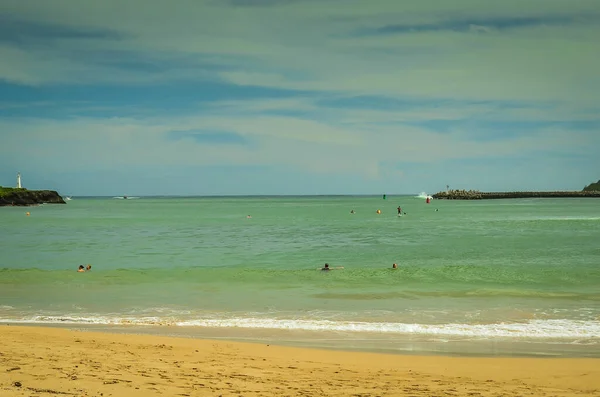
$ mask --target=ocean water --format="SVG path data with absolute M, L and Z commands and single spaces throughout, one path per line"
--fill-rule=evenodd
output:
M 334 196 L 330 197 L 222 197 L 200 198 L 75 198 L 67 204 L 0 208 L 0 322 L 67 326 L 73 328 L 99 327 L 109 330 L 270 341 L 310 346 L 407 352 L 580 355 L 600 357 L 600 199 L 521 199 L 478 201 L 438 201 L 409 196 L 366 197 Z M 92 264 L 92 272 L 76 273 L 78 264 Z M 342 269 L 325 272 L 319 270 L 325 262 Z M 396 208 L 400 204 L 406 214 L 398 218 Z

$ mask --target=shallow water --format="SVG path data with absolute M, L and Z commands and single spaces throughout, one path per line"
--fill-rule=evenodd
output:
M 484 201 L 426 201 L 412 197 L 335 197 L 139 198 L 133 201 L 108 198 L 75 198 L 66 205 L 45 205 L 26 209 L 11 207 L 0 208 L 0 321 L 44 324 L 149 326 L 163 323 L 165 332 L 218 335 L 234 330 L 238 338 L 252 338 L 261 335 L 308 345 L 323 345 L 323 333 L 335 333 L 336 346 L 405 351 L 407 344 L 426 351 L 427 343 L 446 344 L 448 351 L 481 342 L 521 350 L 579 352 L 600 352 L 600 201 L 593 199 L 523 199 Z M 78 264 L 92 263 L 92 272 L 75 273 Z M 326 272 L 318 270 L 325 262 L 345 269 Z M 401 218 L 395 215 L 399 204 L 407 214 Z M 397 270 L 390 269 L 393 262 L 400 264 Z

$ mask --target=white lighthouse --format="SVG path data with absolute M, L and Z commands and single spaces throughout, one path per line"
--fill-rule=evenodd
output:
M 21 175 L 19 171 L 17 174 L 17 185 L 16 187 L 20 189 L 21 187 L 22 189 L 21 180 Z

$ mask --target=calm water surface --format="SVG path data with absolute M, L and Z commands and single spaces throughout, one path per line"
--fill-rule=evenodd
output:
M 465 346 L 504 346 L 507 351 L 568 353 L 600 356 L 600 199 L 525 199 L 478 201 L 426 201 L 413 197 L 320 197 L 139 198 L 126 200 L 109 198 L 75 198 L 66 205 L 45 205 L 30 208 L 0 207 L 0 322 L 9 323 L 66 324 L 70 326 L 124 327 L 161 332 L 249 338 L 273 338 L 308 345 L 405 351 L 409 350 L 464 351 Z M 345 269 L 326 272 L 318 270 L 325 262 Z M 78 264 L 92 264 L 92 272 L 76 273 Z M 401 218 L 396 215 L 399 204 L 407 214 Z M 400 264 L 397 270 L 390 269 L 393 262 Z

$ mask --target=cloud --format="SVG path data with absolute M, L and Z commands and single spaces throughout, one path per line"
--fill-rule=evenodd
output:
M 84 39 L 88 40 L 92 39 L 103 40 L 120 40 L 126 38 L 121 33 L 107 29 L 93 29 L 81 27 L 74 27 L 50 23 L 25 20 L 13 17 L 10 14 L 0 15 L 0 42 L 15 44 L 22 46 L 45 43 L 46 45 L 53 40 L 77 40 Z
M 454 98 L 500 100 L 560 100 L 577 91 L 581 102 L 598 99 L 598 81 L 589 79 L 600 66 L 593 39 L 600 31 L 594 22 L 597 11 L 594 1 L 582 1 L 573 6 L 560 1 L 504 2 L 481 9 L 472 1 L 445 2 L 416 4 L 387 1 L 351 3 L 339 8 L 339 2 L 330 0 L 319 2 L 269 2 L 240 9 L 230 3 L 192 3 L 176 8 L 152 0 L 138 7 L 125 8 L 110 1 L 85 6 L 67 1 L 35 3 L 37 7 L 25 7 L 17 1 L 2 2 L 5 13 L 34 26 L 43 24 L 71 31 L 97 32 L 93 40 L 56 39 L 52 51 L 42 48 L 20 54 L 12 47 L 0 47 L 0 56 L 9 63 L 0 72 L 5 80 L 28 84 L 76 83 L 81 84 L 114 82 L 119 84 L 166 83 L 177 81 L 221 81 L 241 85 L 342 93 L 348 95 L 401 95 L 428 98 Z M 356 29 L 388 29 L 406 32 L 400 36 L 355 38 Z M 499 33 L 487 35 L 473 34 L 471 27 L 499 28 Z M 64 11 L 70 5 L 79 16 L 71 19 Z M 114 32 L 102 41 L 98 32 Z
M 454 128 L 441 130 L 431 123 L 399 122 L 381 124 L 379 120 L 394 117 L 394 110 L 381 111 L 377 117 L 370 114 L 354 114 L 354 122 L 348 122 L 349 116 L 355 112 L 351 109 L 330 109 L 321 113 L 311 113 L 311 119 L 267 115 L 274 101 L 246 101 L 247 109 L 242 101 L 213 105 L 214 110 L 202 116 L 123 118 L 104 119 L 82 118 L 63 120 L 3 120 L 0 125 L 3 131 L 12 131 L 16 138 L 3 147 L 3 155 L 10 157 L 17 153 L 28 152 L 49 160 L 57 157 L 90 165 L 102 162 L 109 154 L 111 163 L 124 165 L 145 164 L 201 165 L 218 164 L 258 165 L 283 164 L 322 173 L 350 172 L 377 178 L 380 162 L 399 160 L 423 163 L 465 158 L 485 158 L 490 154 L 510 156 L 561 150 L 569 143 L 568 151 L 584 154 L 593 146 L 596 123 L 549 122 L 540 124 L 524 123 L 518 128 L 496 121 L 469 123 L 457 120 Z M 237 110 L 237 117 L 227 112 L 233 105 Z M 294 108 L 299 103 L 291 100 L 287 103 Z
M 64 0 L 27 2 L 7 0 L 0 3 L 0 143 L 1 167 L 14 168 L 33 158 L 45 171 L 63 175 L 74 165 L 97 173 L 129 172 L 144 180 L 142 167 L 157 171 L 158 164 L 169 173 L 227 172 L 248 167 L 247 178 L 266 187 L 269 179 L 257 173 L 280 178 L 279 168 L 302 180 L 279 182 L 311 186 L 310 176 L 327 188 L 334 179 L 350 189 L 356 180 L 370 189 L 410 183 L 421 192 L 420 179 L 435 184 L 459 172 L 483 182 L 505 176 L 501 161 L 520 180 L 528 176 L 515 165 L 535 159 L 556 174 L 572 173 L 583 179 L 597 163 L 592 148 L 599 146 L 600 84 L 596 37 L 600 36 L 597 1 L 565 2 L 561 0 L 491 2 L 483 8 L 477 0 L 414 2 L 375 0 L 367 2 L 315 1 L 181 1 L 177 6 L 156 0 L 86 2 Z
M 171 131 L 167 133 L 167 139 L 171 141 L 179 141 L 188 139 L 200 144 L 217 145 L 223 144 L 228 145 L 247 145 L 250 143 L 247 138 L 237 133 L 224 131 L 212 132 L 208 132 L 193 130 L 189 131 Z
M 414 24 L 396 24 L 386 25 L 373 29 L 364 31 L 358 33 L 368 35 L 409 34 L 427 32 L 441 32 L 445 31 L 464 32 L 489 32 L 492 30 L 498 30 L 521 29 L 534 27 L 565 26 L 574 24 L 593 23 L 597 23 L 600 18 L 580 15 L 551 15 L 547 16 L 529 16 L 499 17 L 472 19 L 466 19 L 462 18 L 450 20 L 442 20 L 436 23 Z

